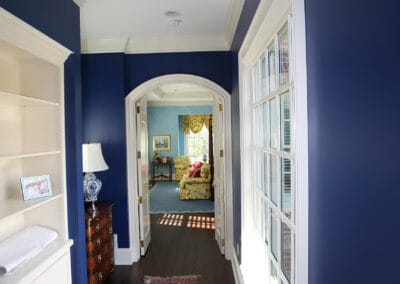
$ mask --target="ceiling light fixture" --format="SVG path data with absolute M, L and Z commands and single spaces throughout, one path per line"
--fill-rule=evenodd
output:
M 171 18 L 175 18 L 181 15 L 182 14 L 178 11 L 174 10 L 171 10 L 167 11 L 163 14 L 166 16 Z
M 171 19 L 173 20 L 169 20 L 168 23 L 169 26 L 176 27 L 181 26 L 179 25 L 183 22 L 182 21 L 181 19 Z

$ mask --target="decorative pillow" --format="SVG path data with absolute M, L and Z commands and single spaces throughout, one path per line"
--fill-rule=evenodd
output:
M 197 168 L 201 168 L 202 166 L 202 162 L 198 161 L 199 162 L 195 162 L 193 165 L 193 167 Z
M 197 170 L 194 166 L 194 164 L 189 171 L 189 176 L 190 178 L 193 177 L 195 171 Z
M 200 177 L 201 173 L 201 168 L 196 168 L 193 174 L 193 177 Z
M 210 166 L 209 164 L 205 164 L 201 167 L 200 176 L 200 177 L 204 178 L 208 178 L 210 173 Z

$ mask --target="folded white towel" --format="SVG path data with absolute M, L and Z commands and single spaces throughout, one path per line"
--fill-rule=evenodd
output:
M 28 260 L 41 252 L 46 247 L 55 240 L 56 240 L 58 235 L 55 231 L 39 226 L 31 226 L 26 228 L 2 242 L 0 244 L 0 276 L 4 276 L 6 274 L 11 272 Z

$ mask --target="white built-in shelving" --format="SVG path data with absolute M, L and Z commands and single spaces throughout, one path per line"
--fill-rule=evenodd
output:
M 68 228 L 65 165 L 64 92 L 64 62 L 71 52 L 56 42 L 0 7 L 0 157 L 0 242 L 6 239 L 25 227 L 32 225 L 40 225 L 58 232 L 58 239 L 38 255 L 7 276 L 0 277 L 0 283 L 71 283 L 70 258 L 70 247 L 73 241 L 68 238 Z M 53 194 L 49 197 L 25 201 L 23 199 L 20 178 L 40 175 L 49 175 Z

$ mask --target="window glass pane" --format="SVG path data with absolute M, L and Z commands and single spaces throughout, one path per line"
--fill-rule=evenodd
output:
M 269 168 L 268 170 L 269 161 L 268 156 L 269 158 L 269 154 L 265 153 L 263 155 L 264 162 L 263 160 L 263 191 L 266 197 L 267 196 L 268 198 L 269 194 L 269 183 L 270 185 L 269 178 Z
M 274 41 L 268 48 L 268 77 L 269 93 L 270 93 L 276 90 L 276 76 L 275 57 L 275 52 Z
M 264 56 L 263 56 L 261 60 L 261 67 L 260 65 L 261 73 L 261 97 L 263 97 L 267 95 L 267 89 L 266 66 L 266 60 Z
M 270 101 L 270 131 L 271 135 L 270 140 L 270 145 L 272 149 L 274 149 L 278 150 L 280 144 L 279 140 L 279 100 L 280 99 L 276 98 Z
M 201 131 L 197 133 L 193 133 L 192 131 L 188 134 L 186 135 L 185 140 L 185 148 L 186 152 L 185 154 L 189 156 L 191 158 L 191 162 L 193 163 L 197 161 L 201 161 L 206 162 L 208 157 L 209 135 L 209 131 L 204 125 Z M 206 157 L 205 161 L 204 160 Z
M 255 205 L 256 203 L 255 210 L 255 217 L 256 215 L 255 222 L 256 230 L 258 231 L 260 238 L 263 234 L 263 229 L 264 231 L 263 224 L 263 219 L 264 203 L 261 197 L 259 192 L 256 192 L 255 196 L 256 200 Z
M 277 271 L 274 266 L 272 262 L 270 262 L 271 270 L 271 274 L 270 278 L 271 280 L 271 284 L 280 284 L 280 279 L 279 279 Z
M 262 190 L 262 179 L 263 175 L 262 162 L 262 156 L 263 156 L 260 152 L 256 151 L 254 153 L 254 161 L 255 165 L 254 169 L 255 177 L 255 186 L 260 190 Z
M 281 148 L 283 151 L 290 152 L 291 150 L 291 117 L 290 98 L 290 94 L 288 93 L 284 93 L 286 94 L 282 95 L 280 100 L 281 104 L 281 123 L 280 125 L 281 129 L 280 128 L 281 135 Z
M 278 35 L 279 41 L 278 39 L 279 49 L 279 76 L 280 86 L 282 86 L 288 83 L 289 81 L 289 43 L 288 28 L 286 24 L 282 29 Z
M 269 146 L 270 128 L 269 118 L 270 114 L 269 115 L 270 104 L 268 103 L 264 103 L 263 106 L 263 111 L 262 120 L 259 121 L 262 121 L 264 138 L 263 145 L 264 147 L 268 147 Z M 255 124 L 256 126 L 258 125 L 256 124 Z
M 262 106 L 257 106 L 254 111 L 254 124 L 255 128 L 253 132 L 254 138 L 254 144 L 257 146 L 261 146 L 262 144 L 262 132 L 260 127 L 260 122 L 262 118 L 263 113 L 262 112 Z
M 292 240 L 291 232 L 290 228 L 284 223 L 282 221 L 281 226 L 281 268 L 289 283 L 291 282 L 291 274 L 292 258 L 291 251 L 292 253 L 291 246 L 291 238 Z
M 264 204 L 264 239 L 265 243 L 269 244 L 270 242 L 270 219 L 269 208 L 265 202 Z
M 292 211 L 291 213 L 292 207 L 291 209 L 292 201 L 292 169 L 291 160 L 283 158 L 282 161 L 282 166 L 281 171 L 282 175 L 281 188 L 282 186 L 281 194 L 282 192 L 281 201 L 282 212 L 290 219 L 291 217 Z
M 279 157 L 274 155 L 270 155 L 270 177 L 271 199 L 274 203 L 274 204 L 278 206 L 278 201 L 280 193 L 280 159 Z
M 271 248 L 272 252 L 276 259 L 278 258 L 278 248 L 279 244 L 278 243 L 280 236 L 279 226 L 279 222 L 280 222 L 273 210 L 271 210 Z

